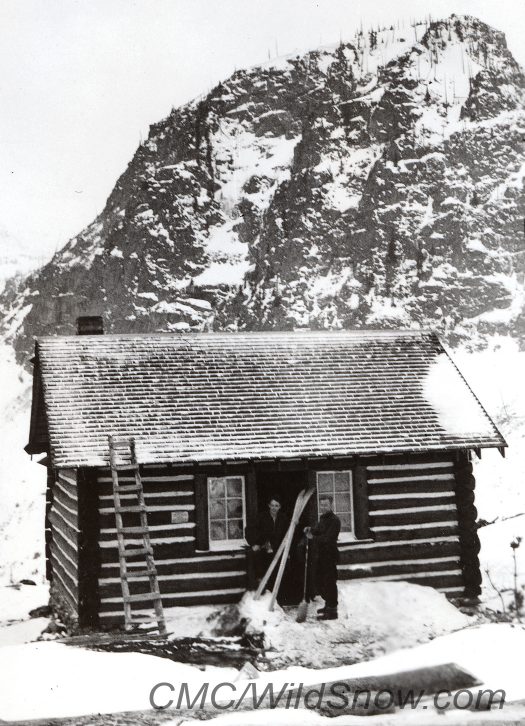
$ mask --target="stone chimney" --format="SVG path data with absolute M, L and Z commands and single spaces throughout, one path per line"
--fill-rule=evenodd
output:
M 104 334 L 103 320 L 102 316 L 81 316 L 77 318 L 77 335 L 100 335 Z

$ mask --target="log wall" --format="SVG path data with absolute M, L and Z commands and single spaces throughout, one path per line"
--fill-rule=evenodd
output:
M 370 534 L 368 539 L 340 545 L 339 579 L 362 580 L 366 579 L 396 581 L 403 580 L 423 585 L 430 585 L 452 597 L 463 595 L 464 588 L 456 480 L 456 455 L 440 458 L 419 456 L 409 460 L 405 457 L 390 457 L 381 462 L 367 462 L 366 471 L 368 490 Z
M 69 625 L 78 624 L 79 602 L 79 569 L 78 565 L 79 545 L 79 533 L 77 475 L 74 469 L 58 470 L 54 475 L 52 485 L 48 491 L 47 510 L 46 553 L 48 557 L 47 568 L 49 578 L 51 582 L 51 600 L 53 608 Z
M 475 530 L 475 509 L 472 504 L 474 481 L 468 455 L 462 452 L 428 456 L 423 455 L 379 457 L 350 462 L 343 460 L 319 464 L 318 469 L 353 468 L 354 479 L 368 496 L 368 510 L 358 532 L 360 539 L 340 544 L 339 579 L 405 581 L 432 586 L 451 597 L 476 594 L 479 590 L 479 544 Z M 223 552 L 201 551 L 197 548 L 195 506 L 196 502 L 194 470 L 162 466 L 143 468 L 143 482 L 150 532 L 164 606 L 236 602 L 246 589 L 245 554 L 240 550 Z M 110 470 L 106 469 L 97 473 L 99 569 L 98 583 L 100 625 L 109 627 L 124 620 Z M 133 593 L 146 593 L 149 588 L 148 579 L 134 583 Z M 188 521 L 172 523 L 172 512 L 187 512 Z M 134 611 L 151 613 L 149 603 L 135 605 Z M 132 477 L 121 477 L 122 483 L 133 483 Z M 139 536 L 135 544 L 142 544 Z
M 163 466 L 145 467 L 141 471 L 145 499 L 148 509 L 148 522 L 164 607 L 213 603 L 226 603 L 238 600 L 246 588 L 245 556 L 243 552 L 199 552 L 196 547 L 195 491 L 193 470 Z M 98 475 L 100 569 L 99 573 L 100 621 L 102 627 L 122 623 L 123 608 L 110 469 L 100 469 Z M 143 580 L 133 580 L 132 591 L 137 594 L 149 592 L 149 579 L 144 576 Z M 171 523 L 172 512 L 187 512 L 188 522 Z M 135 482 L 133 477 L 119 476 L 121 484 Z M 126 540 L 140 546 L 142 540 L 139 534 L 136 540 L 127 536 Z M 151 613 L 150 603 L 144 601 L 144 612 Z M 141 603 L 134 603 L 133 612 L 141 612 Z M 124 515 L 124 525 L 136 523 L 136 519 L 127 519 Z M 129 499 L 135 495 L 121 495 L 122 504 Z

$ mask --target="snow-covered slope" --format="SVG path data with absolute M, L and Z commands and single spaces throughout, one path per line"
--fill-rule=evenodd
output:
M 57 253 L 50 263 L 1 298 L 7 339 L 14 340 L 19 356 L 27 356 L 34 333 L 71 331 L 78 313 L 104 313 L 108 330 L 125 331 L 202 329 L 211 326 L 256 328 L 388 326 L 429 324 L 442 330 L 451 340 L 469 330 L 523 334 L 523 271 L 522 218 L 525 214 L 523 187 L 525 170 L 521 140 L 525 132 L 525 76 L 508 51 L 503 34 L 471 17 L 451 17 L 441 22 L 357 33 L 351 42 L 237 72 L 206 95 L 179 109 L 154 126 L 116 185 L 101 216 Z
M 0 426 L 0 494 L 2 501 L 0 512 L 0 586 L 18 583 L 20 579 L 31 579 L 37 584 L 45 583 L 44 534 L 46 472 L 45 468 L 29 457 L 24 450 L 28 437 L 31 390 L 30 376 L 15 362 L 13 349 L 2 343 L 0 350 L 0 408 L 2 415 Z

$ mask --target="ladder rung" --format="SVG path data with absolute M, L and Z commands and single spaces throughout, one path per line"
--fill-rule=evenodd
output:
M 129 463 L 127 464 L 114 464 L 112 465 L 112 469 L 116 471 L 138 471 L 139 467 L 137 464 Z
M 157 600 L 161 601 L 161 595 L 156 593 L 148 592 L 146 593 L 123 596 L 124 602 L 138 602 L 146 600 L 152 601 Z
M 140 484 L 131 484 L 129 485 L 120 485 L 116 487 L 116 491 L 119 493 L 124 493 L 138 491 L 142 488 Z
M 127 557 L 141 555 L 147 555 L 145 554 L 153 555 L 153 549 L 146 547 L 139 547 L 137 548 L 125 548 L 123 551 L 124 556 Z M 128 566 L 135 563 L 127 563 Z
M 156 569 L 150 568 L 149 569 L 137 570 L 127 571 L 126 578 L 131 579 L 147 576 L 153 575 L 157 575 Z
M 150 530 L 146 527 L 135 527 L 129 526 L 127 527 L 122 527 L 120 530 L 121 533 L 126 534 L 147 534 Z
M 128 506 L 120 506 L 114 508 L 117 513 L 139 513 L 147 510 L 144 505 L 132 505 Z

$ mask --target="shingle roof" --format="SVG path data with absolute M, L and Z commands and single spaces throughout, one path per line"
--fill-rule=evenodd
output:
M 47 337 L 37 340 L 38 365 L 41 370 L 52 460 L 55 467 L 102 465 L 108 458 L 107 434 L 136 437 L 138 460 L 144 463 L 314 456 L 506 446 L 504 440 L 432 332 L 354 331 L 346 332 L 164 334 Z

